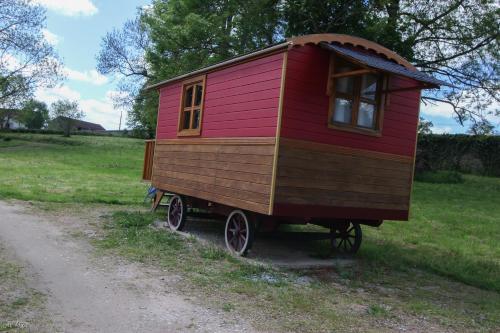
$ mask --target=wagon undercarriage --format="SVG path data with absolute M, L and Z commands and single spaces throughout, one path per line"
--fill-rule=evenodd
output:
M 332 253 L 336 255 L 353 255 L 359 250 L 362 240 L 362 233 L 361 224 L 376 226 L 380 225 L 383 221 L 338 219 L 317 219 L 309 218 L 303 219 L 264 215 L 214 203 L 196 198 L 159 191 L 153 205 L 153 209 L 157 208 L 163 197 L 165 197 L 166 215 L 167 224 L 172 231 L 180 231 L 184 228 L 188 217 L 219 219 L 225 220 L 224 238 L 227 249 L 232 253 L 239 256 L 245 256 L 251 248 L 257 235 L 274 239 L 301 241 L 314 241 L 329 240 Z M 328 231 L 280 231 L 279 226 L 287 224 L 310 224 L 324 227 Z

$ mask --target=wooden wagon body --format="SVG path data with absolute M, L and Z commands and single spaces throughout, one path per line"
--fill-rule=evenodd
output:
M 151 170 L 151 182 L 157 189 L 208 202 L 212 205 L 236 208 L 259 215 L 319 222 L 324 225 L 326 221 L 352 220 L 371 225 L 379 225 L 383 219 L 407 220 L 410 205 L 421 89 L 438 87 L 441 82 L 419 72 L 403 58 L 378 44 L 356 37 L 333 34 L 300 36 L 268 48 L 162 82 L 150 87 L 159 90 L 158 120 L 152 167 L 146 158 L 145 169 Z

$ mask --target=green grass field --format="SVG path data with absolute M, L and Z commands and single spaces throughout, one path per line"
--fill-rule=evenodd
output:
M 144 140 L 114 137 L 82 136 L 74 136 L 67 138 L 57 135 L 25 134 L 0 134 L 0 198 L 13 198 L 23 200 L 30 200 L 56 202 L 102 203 L 119 204 L 139 204 L 144 194 L 147 186 L 141 182 L 144 145 Z
M 100 247 L 136 260 L 162 266 L 185 275 L 191 283 L 211 294 L 228 293 L 228 297 L 222 299 L 220 306 L 225 311 L 241 308 L 249 309 L 257 303 L 277 317 L 281 310 L 291 314 L 281 326 L 293 331 L 299 330 L 304 320 L 319 322 L 318 331 L 323 331 L 329 324 L 352 327 L 356 318 L 346 318 L 351 310 L 360 304 L 369 305 L 359 318 L 375 318 L 386 321 L 408 320 L 418 317 L 432 318 L 442 328 L 469 331 L 496 331 L 500 324 L 500 179 L 465 175 L 463 183 L 443 184 L 415 182 L 412 200 L 411 218 L 409 222 L 386 221 L 380 228 L 364 227 L 364 240 L 354 266 L 334 273 L 335 279 L 321 277 L 321 272 L 290 272 L 249 266 L 217 249 L 200 245 L 192 240 L 184 240 L 163 231 L 156 231 L 147 227 L 155 216 L 148 213 L 117 213 L 111 217 Z M 144 141 L 124 138 L 74 136 L 68 139 L 52 135 L 0 134 L 12 138 L 7 141 L 0 139 L 0 198 L 65 203 L 100 203 L 121 204 L 129 206 L 141 204 L 147 185 L 140 182 Z M 306 288 L 294 282 L 298 275 L 312 276 L 316 281 Z M 254 281 L 254 276 L 275 276 L 272 282 Z M 244 295 L 244 303 L 235 303 L 231 301 L 230 295 Z

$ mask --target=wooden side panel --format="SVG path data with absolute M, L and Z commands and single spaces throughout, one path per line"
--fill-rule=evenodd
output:
M 210 138 L 225 137 L 275 137 L 278 112 L 283 54 L 279 53 L 216 71 L 207 74 L 203 116 L 200 137 Z M 160 89 L 160 96 L 157 135 L 157 139 L 172 139 L 177 137 L 177 129 L 179 110 L 179 106 L 182 88 L 181 83 L 177 82 L 168 85 Z
M 155 140 L 146 140 L 145 143 L 145 151 L 143 168 L 143 172 L 142 179 L 146 181 L 151 181 L 152 177 L 153 159 L 154 154 Z
M 419 94 L 418 90 L 390 93 L 385 107 L 381 137 L 371 136 L 328 128 L 328 111 L 329 103 L 326 91 L 330 52 L 319 47 L 308 45 L 303 47 L 293 49 L 289 51 L 286 78 L 281 135 L 282 137 L 336 145 L 353 148 L 369 150 L 413 157 L 415 148 L 415 135 L 418 123 Z M 389 89 L 394 89 L 417 85 L 413 80 L 391 76 Z
M 159 140 L 156 145 L 154 160 L 153 185 L 157 188 L 171 192 L 195 197 L 222 204 L 265 214 L 269 214 L 273 157 L 275 148 L 275 138 L 250 138 L 240 139 L 236 138 L 220 139 L 187 139 Z
M 282 207 L 300 206 L 308 217 L 332 217 L 381 219 L 398 217 L 407 218 L 413 164 L 411 157 L 376 152 L 281 138 L 280 143 L 274 205 L 275 213 L 283 211 Z M 324 212 L 317 216 L 317 211 L 314 207 L 330 208 L 330 213 Z M 343 208 L 344 216 L 335 216 L 335 209 Z M 373 212 L 371 216 L 360 215 L 363 209 Z

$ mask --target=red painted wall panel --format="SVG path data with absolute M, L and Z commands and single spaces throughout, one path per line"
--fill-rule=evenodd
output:
M 326 94 L 327 77 L 329 65 L 329 52 L 316 46 L 306 46 L 293 49 L 289 51 L 286 77 L 281 136 L 289 138 L 337 145 L 354 148 L 363 149 L 408 156 L 413 156 L 414 152 L 416 128 L 418 123 L 419 91 L 398 92 L 390 93 L 389 104 L 385 108 L 381 137 L 371 136 L 328 128 L 328 116 L 329 98 Z M 416 83 L 409 79 L 392 77 L 389 84 L 391 89 L 415 85 Z
M 201 137 L 270 137 L 275 136 L 276 132 L 283 54 L 275 54 L 207 74 L 205 96 L 201 132 Z M 182 85 L 181 82 L 175 82 L 160 89 L 160 98 L 157 131 L 157 139 L 163 139 L 177 138 L 177 129 Z

